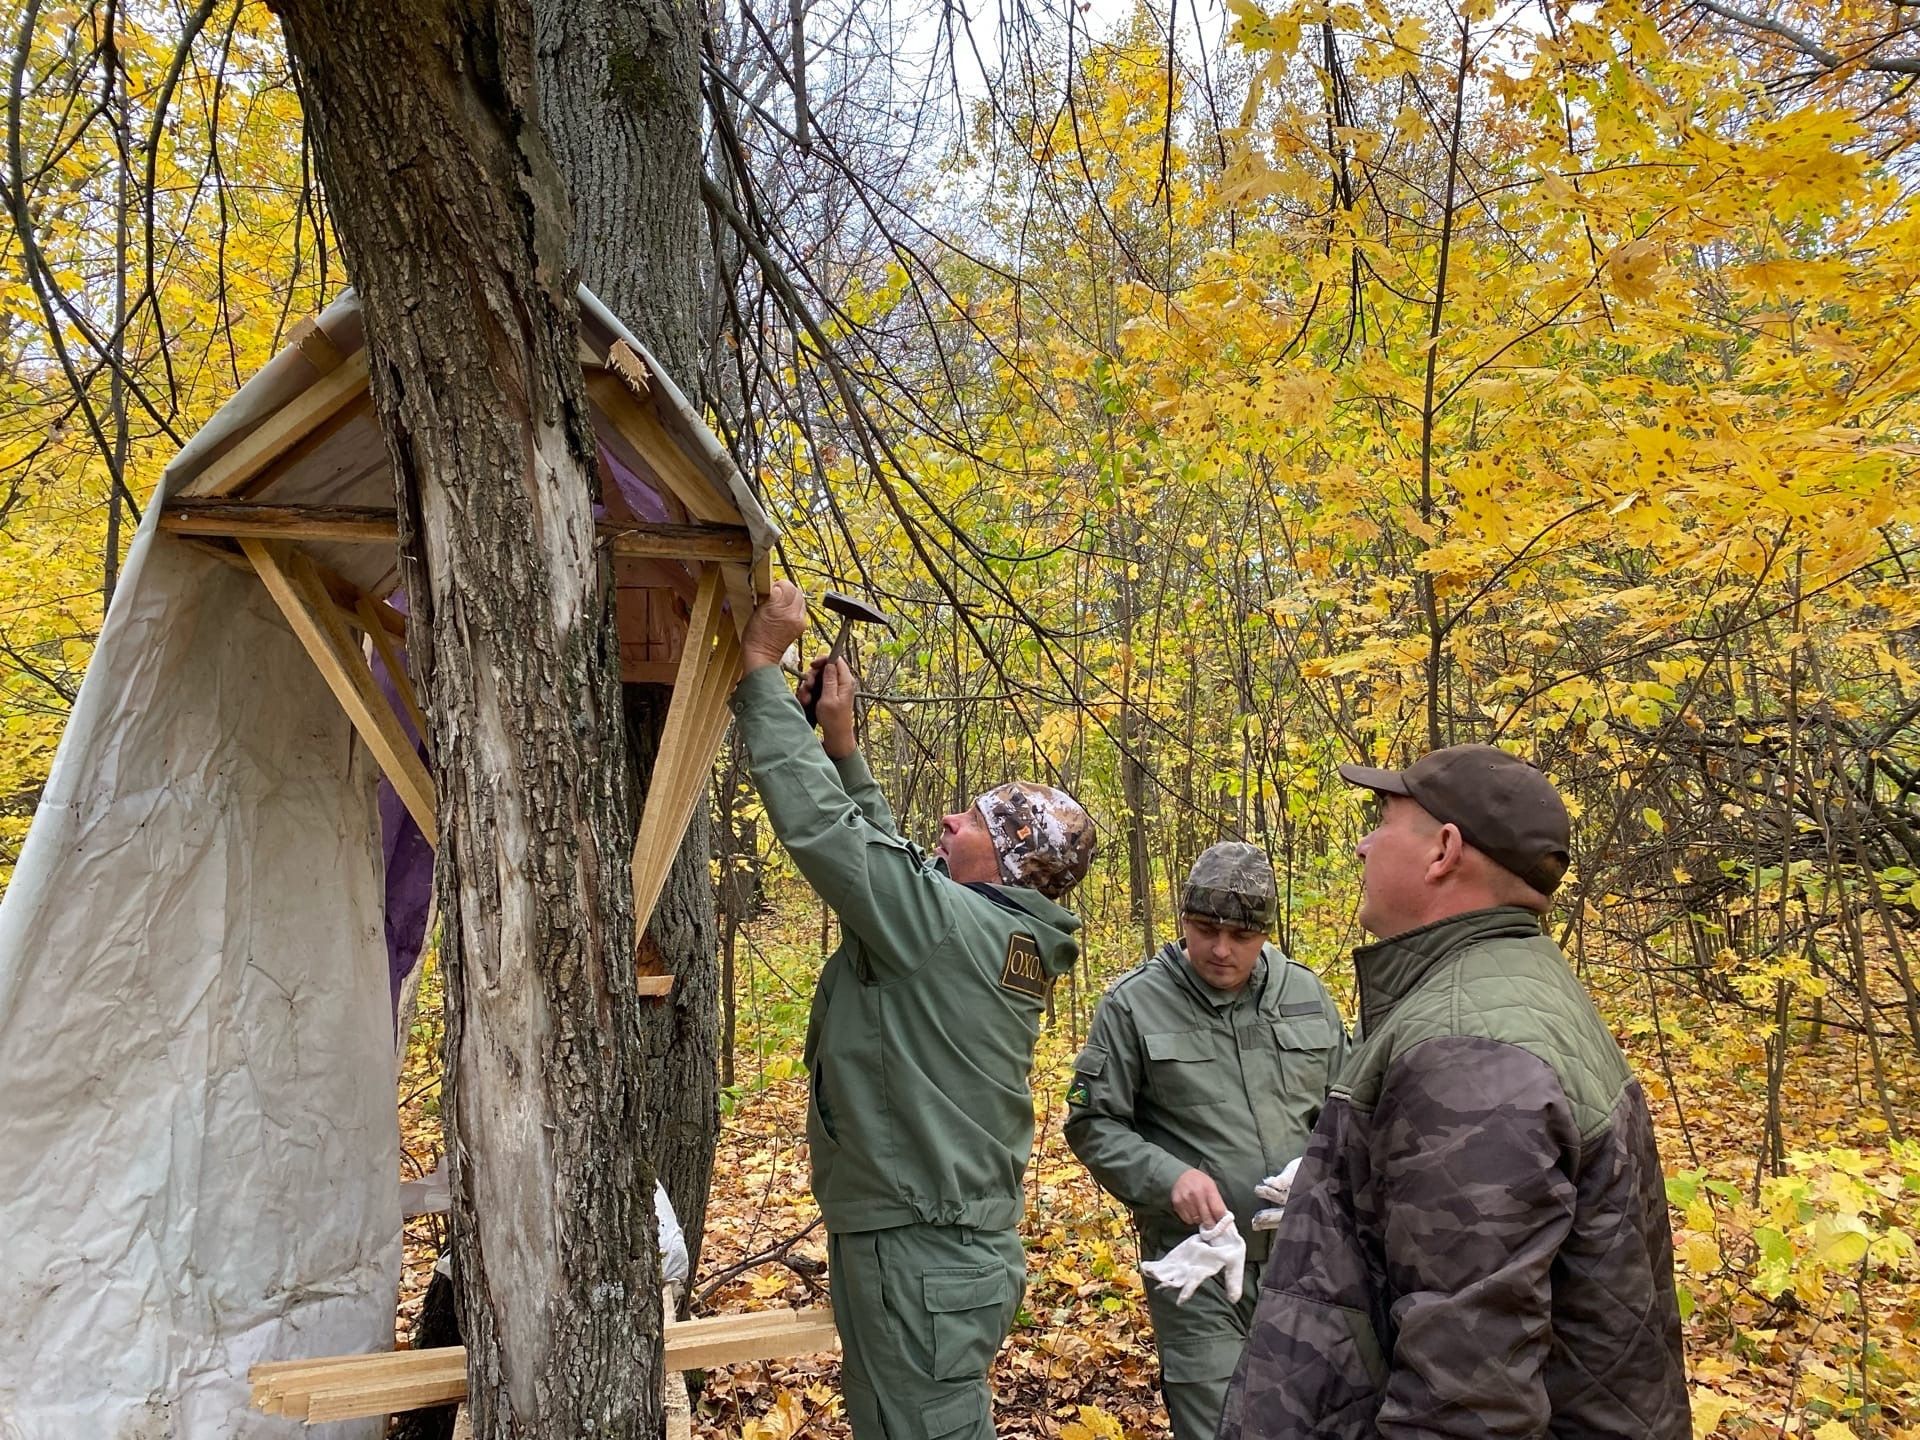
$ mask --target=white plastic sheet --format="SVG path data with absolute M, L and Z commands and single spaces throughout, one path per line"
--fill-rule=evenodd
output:
M 664 1283 L 684 1284 L 688 1280 L 690 1272 L 690 1260 L 683 1230 L 664 1187 L 657 1182 L 654 1196 L 662 1279 Z
M 378 1436 L 378 1420 L 310 1429 L 248 1409 L 247 1369 L 255 1361 L 389 1348 L 399 1263 L 398 1144 L 372 762 L 259 582 L 154 531 L 152 513 L 133 549 L 0 915 L 0 1440 L 216 1440 L 306 1434 L 320 1440 Z

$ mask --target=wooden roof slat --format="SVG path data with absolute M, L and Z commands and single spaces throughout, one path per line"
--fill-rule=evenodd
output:
M 319 374 L 329 373 L 340 365 L 345 357 L 315 316 L 306 316 L 297 323 L 287 336 L 287 346 L 298 351 Z
M 355 402 L 367 389 L 369 370 L 368 352 L 363 347 L 288 401 L 223 454 L 213 460 L 180 491 L 184 496 L 224 496 L 236 492 L 305 438 Z
M 650 407 L 636 400 L 625 383 L 615 374 L 606 370 L 586 373 L 587 394 L 619 433 L 696 521 L 723 522 L 739 517 L 731 500 L 719 497 L 701 472 L 666 431 Z

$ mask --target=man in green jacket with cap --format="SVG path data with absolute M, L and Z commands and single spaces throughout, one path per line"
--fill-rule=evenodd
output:
M 1184 1245 L 1193 1251 L 1196 1231 L 1229 1221 L 1245 1241 L 1245 1259 L 1228 1258 L 1229 1271 L 1181 1293 L 1176 1284 L 1149 1285 L 1147 1299 L 1162 1370 L 1162 1387 L 1175 1440 L 1211 1440 L 1251 1321 L 1269 1239 L 1255 1217 L 1277 1218 L 1275 1180 L 1301 1155 L 1344 1053 L 1345 1035 L 1337 1012 L 1317 977 L 1267 941 L 1277 919 L 1276 881 L 1265 853 L 1252 845 L 1227 841 L 1200 855 L 1182 893 L 1182 937 L 1113 984 L 1099 1004 L 1068 1093 L 1067 1141 L 1100 1184 L 1134 1211 L 1144 1268 L 1161 1266 Z
M 801 687 L 817 694 L 818 742 L 778 670 L 779 657 L 804 634 L 807 609 L 797 586 L 780 580 L 747 625 L 733 709 L 770 822 L 802 873 L 841 921 L 842 943 L 825 965 L 813 1001 L 804 1057 L 811 1081 L 807 1123 L 814 1193 L 826 1224 L 835 1319 L 843 1343 L 843 1393 L 855 1440 L 989 1440 L 993 1433 L 987 1371 L 1025 1293 L 1025 1256 L 1018 1232 L 1034 1119 L 1028 1073 L 1051 982 L 1077 959 L 1077 918 L 1056 903 L 1086 873 L 1096 843 L 1091 818 L 1066 792 L 1035 784 L 1003 784 L 943 821 L 937 855 L 930 860 L 897 834 L 890 812 L 854 742 L 854 679 L 844 661 L 817 662 Z

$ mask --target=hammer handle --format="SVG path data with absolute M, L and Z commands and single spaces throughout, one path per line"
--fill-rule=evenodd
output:
M 822 670 L 822 680 L 824 676 L 824 670 L 841 657 L 851 626 L 851 617 L 843 616 L 837 633 L 832 643 Z M 817 705 L 819 694 L 818 687 L 802 709 L 809 726 L 817 724 Z
M 828 653 L 826 664 L 830 665 L 842 656 L 849 633 L 852 621 L 850 617 L 842 616 L 839 628 Z

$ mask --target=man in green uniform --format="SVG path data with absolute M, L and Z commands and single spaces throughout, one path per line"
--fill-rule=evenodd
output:
M 748 624 L 733 709 L 770 822 L 802 873 L 841 921 L 842 943 L 822 969 L 804 1051 L 811 1082 L 807 1123 L 814 1193 L 826 1223 L 835 1318 L 843 1346 L 843 1391 L 855 1440 L 989 1440 L 993 1433 L 987 1371 L 1025 1293 L 1025 1256 L 1018 1232 L 1034 1119 L 1028 1074 L 1050 983 L 1076 961 L 1078 919 L 1055 902 L 1085 874 L 1096 842 L 1091 819 L 1066 792 L 1035 784 L 1002 785 L 943 822 L 938 854 L 930 860 L 902 838 L 854 740 L 852 675 L 843 661 L 815 665 L 801 689 L 818 693 L 818 742 L 776 666 L 806 627 L 805 603 L 797 587 L 780 580 Z
M 1231 841 L 1214 846 L 1197 859 L 1182 896 L 1182 941 L 1174 942 L 1112 985 L 1097 1009 L 1068 1094 L 1067 1141 L 1100 1184 L 1134 1212 L 1143 1262 L 1156 1263 L 1193 1234 L 1231 1212 L 1247 1242 L 1244 1276 L 1238 1286 L 1208 1280 L 1182 1302 L 1174 1289 L 1149 1286 L 1148 1301 L 1174 1440 L 1211 1440 L 1250 1324 L 1270 1238 L 1268 1230 L 1247 1228 L 1269 1202 L 1255 1189 L 1301 1155 L 1345 1051 L 1345 1035 L 1337 1011 L 1316 976 L 1266 941 L 1278 915 L 1274 875 L 1263 851 Z

